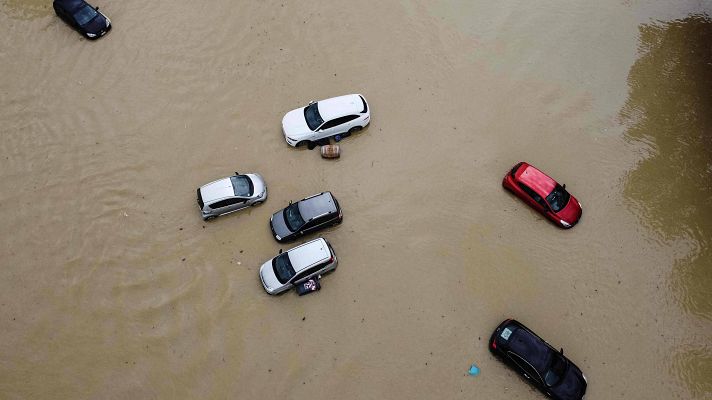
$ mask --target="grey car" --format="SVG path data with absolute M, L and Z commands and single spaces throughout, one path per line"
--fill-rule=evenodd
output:
M 200 187 L 197 191 L 197 202 L 204 220 L 210 220 L 222 215 L 234 212 L 252 206 L 260 204 L 266 200 L 267 196 L 267 187 L 262 177 L 257 174 L 240 174 L 236 171 L 235 175 L 217 180 Z
M 276 240 L 280 242 L 285 242 L 294 240 L 304 235 L 341 223 L 343 219 L 343 214 L 340 205 L 332 193 L 327 191 L 306 198 L 294 203 L 290 202 L 289 206 L 281 210 L 274 213 L 270 219 L 270 228 Z

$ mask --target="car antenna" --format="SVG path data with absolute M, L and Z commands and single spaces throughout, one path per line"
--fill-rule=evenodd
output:
M 563 348 L 560 348 L 560 354 L 563 355 L 564 355 L 564 352 Z

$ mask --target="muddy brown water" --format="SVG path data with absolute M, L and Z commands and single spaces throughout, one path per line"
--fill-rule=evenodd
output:
M 525 399 L 542 397 L 487 353 L 486 341 L 495 325 L 508 316 L 520 319 L 578 363 L 588 378 L 590 399 L 712 399 L 712 98 L 712 4 L 708 1 L 558 1 L 248 2 L 131 1 L 96 3 L 114 22 L 114 30 L 96 43 L 83 40 L 54 16 L 49 1 L 3 0 L 0 9 L 0 399 L 128 398 Z M 344 224 L 325 232 L 341 262 L 316 295 L 268 297 L 259 283 L 258 266 L 283 248 L 269 236 L 269 214 L 291 201 L 322 190 L 333 190 L 345 210 Z M 312 100 L 353 92 L 363 93 L 372 104 L 372 123 L 365 131 L 341 142 L 342 158 L 324 161 L 317 151 L 296 150 L 284 144 L 279 123 L 284 112 Z M 518 160 L 528 160 L 564 183 L 583 202 L 583 221 L 571 231 L 559 230 L 501 189 L 501 177 Z M 258 171 L 267 181 L 270 199 L 261 206 L 204 224 L 193 199 L 196 186 L 235 171 Z M 475 379 L 465 372 L 474 361 L 483 372 Z

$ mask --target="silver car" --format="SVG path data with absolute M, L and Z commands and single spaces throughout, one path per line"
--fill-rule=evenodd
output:
M 338 261 L 332 247 L 324 238 L 319 238 L 291 249 L 286 252 L 282 252 L 276 257 L 261 265 L 259 274 L 264 288 L 269 294 L 274 295 L 281 293 L 314 277 L 336 270 Z
M 235 175 L 217 180 L 207 184 L 197 189 L 197 200 L 202 216 L 204 220 L 210 220 L 216 218 L 221 215 L 231 213 L 252 206 L 260 204 L 266 200 L 267 196 L 267 190 L 266 185 L 262 177 L 257 174 L 240 174 L 236 171 Z

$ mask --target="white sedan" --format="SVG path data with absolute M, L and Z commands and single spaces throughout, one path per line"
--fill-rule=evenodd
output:
M 308 106 L 290 111 L 284 117 L 282 121 L 282 129 L 288 144 L 295 147 L 305 145 L 313 148 L 317 141 L 325 138 L 334 137 L 337 141 L 344 137 L 362 129 L 370 123 L 370 110 L 364 97 L 359 94 L 350 94 L 310 103 Z

